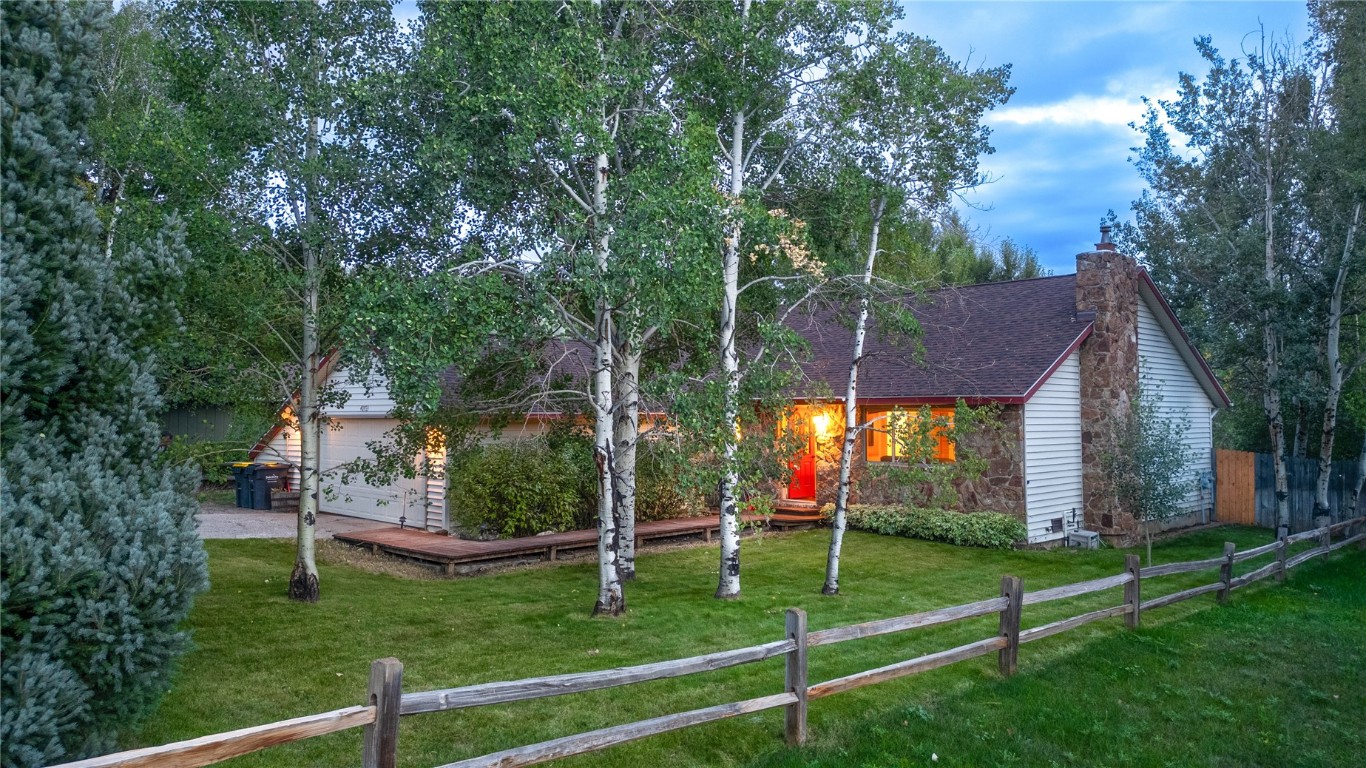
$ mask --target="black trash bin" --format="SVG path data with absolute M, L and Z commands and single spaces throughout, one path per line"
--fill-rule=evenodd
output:
M 290 471 L 293 465 L 283 462 L 265 462 L 253 464 L 251 468 L 252 509 L 263 510 L 271 510 L 273 502 L 272 497 L 273 492 L 289 490 Z
M 254 473 L 253 469 L 255 465 L 251 462 L 234 462 L 229 464 L 234 477 L 236 496 L 236 508 L 253 509 L 253 490 L 252 477 Z

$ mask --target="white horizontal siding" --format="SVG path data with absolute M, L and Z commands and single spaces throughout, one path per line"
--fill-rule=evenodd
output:
M 294 490 L 299 489 L 301 480 L 300 470 L 301 464 L 301 449 L 298 430 L 291 426 L 287 425 L 275 434 L 260 453 L 252 460 L 261 462 L 274 461 L 281 461 L 290 463 L 293 467 L 291 471 L 290 488 Z
M 1025 487 L 1027 522 L 1030 543 L 1060 539 L 1073 528 L 1074 510 L 1079 520 L 1083 506 L 1080 393 L 1080 371 L 1077 353 L 1073 351 L 1024 406 L 1025 464 Z M 1063 532 L 1050 532 L 1051 522 L 1062 517 Z
M 432 449 L 426 453 L 426 475 L 422 478 L 425 484 L 426 504 L 426 529 L 434 531 L 448 528 L 446 517 L 446 482 L 445 467 L 446 459 L 444 449 Z
M 1140 359 L 1140 382 L 1142 397 L 1151 402 L 1160 397 L 1157 410 L 1163 419 L 1183 420 L 1187 423 L 1182 442 L 1192 460 L 1183 479 L 1190 485 L 1182 506 L 1186 512 L 1195 512 L 1212 505 L 1212 494 L 1201 489 L 1199 481 L 1203 472 L 1212 471 L 1213 442 L 1211 417 L 1216 408 L 1195 374 L 1174 345 L 1182 342 L 1172 339 L 1146 300 L 1138 303 L 1138 347 Z
M 351 370 L 340 366 L 329 376 L 326 387 L 345 395 L 342 405 L 325 408 L 325 413 L 332 417 L 367 418 L 389 418 L 393 410 L 395 403 L 390 395 L 386 379 L 374 371 L 362 381 L 353 382 Z

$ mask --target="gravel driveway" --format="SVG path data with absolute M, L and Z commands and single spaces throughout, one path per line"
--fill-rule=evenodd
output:
M 268 511 L 250 510 L 209 502 L 202 502 L 199 520 L 199 532 L 202 539 L 292 538 L 296 535 L 297 515 L 290 511 Z M 320 539 L 330 539 L 337 533 L 394 527 L 390 524 L 324 513 L 318 516 L 315 535 Z

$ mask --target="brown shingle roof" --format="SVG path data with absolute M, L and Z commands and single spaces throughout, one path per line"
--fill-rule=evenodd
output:
M 922 326 L 923 357 L 918 358 L 915 342 L 899 341 L 879 331 L 871 319 L 859 379 L 858 400 L 951 401 L 959 397 L 969 401 L 1023 402 L 1064 357 L 1089 334 L 1093 313 L 1078 313 L 1075 308 L 1075 274 L 944 289 L 905 301 Z M 853 344 L 852 322 L 839 322 L 838 312 L 852 318 L 857 309 L 852 305 L 842 310 L 824 310 L 788 320 L 791 327 L 809 341 L 813 355 L 802 367 L 808 381 L 799 389 L 802 396 L 844 396 Z

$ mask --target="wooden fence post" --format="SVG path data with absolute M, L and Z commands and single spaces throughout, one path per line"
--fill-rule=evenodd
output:
M 999 673 L 1004 677 L 1013 676 L 1017 670 L 1018 653 L 1023 593 L 1022 580 L 1016 576 L 1006 575 L 1002 577 L 1001 596 L 1007 598 L 1007 605 L 1000 613 L 1000 635 L 1005 639 L 1006 645 L 1000 649 L 998 656 Z
M 385 658 L 372 662 L 369 679 L 367 704 L 376 707 L 376 717 L 374 722 L 364 727 L 363 744 L 363 768 L 394 768 L 396 760 L 403 665 L 397 658 Z
M 1223 605 L 1227 603 L 1230 596 L 1233 567 L 1233 560 L 1236 549 L 1236 544 L 1232 542 L 1224 542 L 1224 561 L 1220 569 L 1220 580 L 1224 586 L 1217 593 L 1218 604 Z
M 1276 554 L 1278 566 L 1276 573 L 1276 581 L 1280 583 L 1285 581 L 1287 572 L 1286 563 L 1288 556 L 1288 551 L 1289 545 L 1283 535 L 1278 539 L 1280 546 Z
M 1128 554 L 1125 559 L 1125 571 L 1134 577 L 1124 585 L 1124 602 L 1130 609 L 1125 618 L 1126 627 L 1130 629 L 1137 629 L 1140 625 L 1140 573 L 1141 565 L 1139 556 L 1135 554 Z
M 1319 544 L 1324 556 L 1328 554 L 1332 539 L 1331 517 L 1324 516 L 1324 523 L 1320 537 Z
M 785 684 L 788 691 L 797 695 L 797 701 L 785 707 L 785 730 L 786 740 L 789 745 L 799 746 L 804 744 L 807 738 L 808 688 L 808 674 L 807 613 L 801 609 L 788 609 L 786 613 L 786 631 L 788 638 L 796 641 L 796 648 L 786 655 Z

